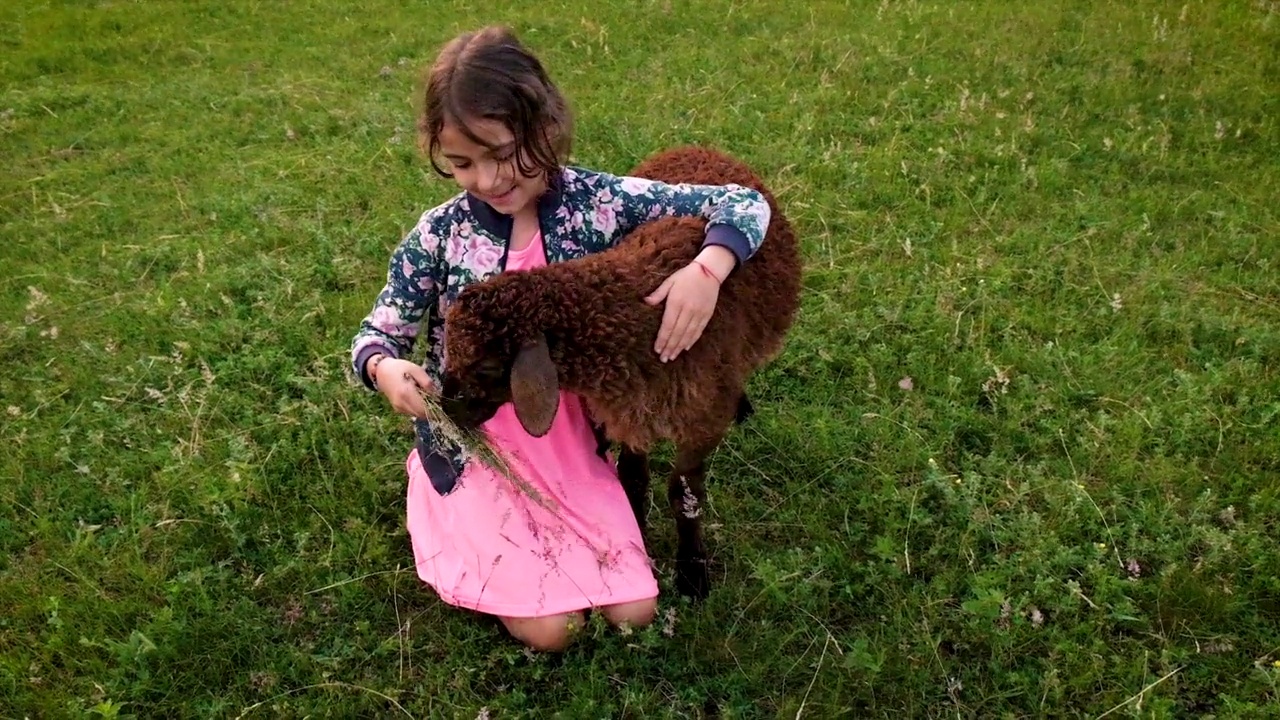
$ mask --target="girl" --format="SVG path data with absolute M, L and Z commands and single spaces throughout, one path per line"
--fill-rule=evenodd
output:
M 544 506 L 429 427 L 419 392 L 437 393 L 446 359 L 442 355 L 445 312 L 461 288 L 499 273 L 518 271 L 607 249 L 642 221 L 665 215 L 699 215 L 708 221 L 704 248 L 693 263 L 671 275 L 645 300 L 666 306 L 653 350 L 669 362 L 696 342 L 713 312 L 723 279 L 760 247 L 771 211 L 761 194 L 738 186 L 672 185 L 567 166 L 573 125 L 568 105 L 539 62 L 508 29 L 493 27 L 459 36 L 446 45 L 428 72 L 422 113 L 418 122 L 419 145 L 437 172 L 460 185 L 460 193 L 423 215 L 392 254 L 386 283 L 351 343 L 353 370 L 367 388 L 381 392 L 397 412 L 414 417 L 417 440 L 407 459 L 407 523 L 419 577 L 450 604 L 498 616 L 511 634 L 534 649 L 556 651 L 566 647 L 588 608 L 598 608 L 612 625 L 644 626 L 654 618 L 658 588 L 638 526 L 613 467 L 597 453 L 595 439 L 578 399 L 563 392 L 552 431 L 538 439 L 525 433 L 508 404 L 483 427 L 519 473 L 548 503 Z M 419 336 L 426 334 L 427 356 L 421 365 L 407 359 Z

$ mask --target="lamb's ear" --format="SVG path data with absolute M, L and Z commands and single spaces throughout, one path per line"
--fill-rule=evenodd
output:
M 557 371 L 551 359 L 545 336 L 539 334 L 537 338 L 525 344 L 514 359 L 510 379 L 513 406 L 518 419 L 526 431 L 532 436 L 541 437 L 549 431 L 557 413 L 559 401 L 559 392 Z

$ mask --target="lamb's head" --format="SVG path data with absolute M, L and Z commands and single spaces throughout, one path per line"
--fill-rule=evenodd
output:
M 504 403 L 512 402 L 517 417 L 528 434 L 541 437 L 549 431 L 559 405 L 559 386 L 557 369 L 552 361 L 545 333 L 516 317 L 520 309 L 494 287 L 482 283 L 461 292 L 449 311 L 446 320 L 446 364 L 442 394 L 442 410 L 459 427 L 474 430 L 493 417 Z

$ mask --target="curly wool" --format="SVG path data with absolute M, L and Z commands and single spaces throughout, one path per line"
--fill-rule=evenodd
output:
M 653 349 L 665 308 L 644 301 L 669 275 L 689 264 L 701 250 L 707 227 L 701 218 L 661 218 L 643 223 L 609 251 L 522 272 L 504 274 L 463 290 L 451 309 L 446 326 L 448 373 L 470 401 L 486 405 L 490 413 L 509 398 L 510 364 L 523 346 L 544 336 L 561 388 L 580 395 L 594 422 L 602 425 L 608 438 L 642 453 L 664 438 L 686 446 L 718 441 L 736 416 L 749 375 L 778 355 L 798 310 L 802 267 L 796 234 L 764 183 L 745 164 L 717 150 L 685 146 L 656 154 L 635 167 L 631 175 L 673 183 L 738 184 L 763 193 L 773 211 L 764 241 L 754 256 L 734 270 L 722 285 L 714 312 L 697 343 L 671 362 L 663 363 Z

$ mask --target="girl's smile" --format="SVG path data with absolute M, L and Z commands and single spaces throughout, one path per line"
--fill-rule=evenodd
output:
M 483 199 L 490 204 L 495 206 L 501 206 L 514 197 L 514 187 L 505 191 L 499 195 L 494 195 L 484 196 Z

